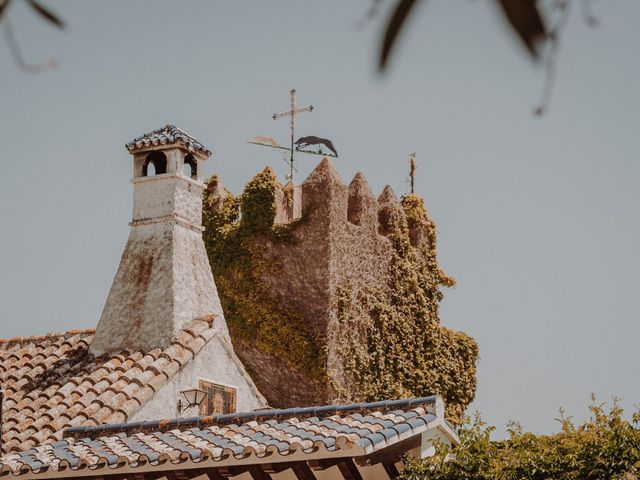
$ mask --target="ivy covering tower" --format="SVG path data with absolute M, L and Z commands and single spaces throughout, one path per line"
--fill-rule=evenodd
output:
M 443 288 L 456 284 L 438 265 L 436 253 L 436 229 L 420 197 L 411 194 L 398 201 L 388 186 L 376 200 L 361 172 L 346 186 L 326 157 L 299 188 L 292 184 L 282 186 L 269 168 L 252 178 L 240 196 L 234 196 L 213 176 L 208 182 L 204 204 L 205 244 L 236 351 L 273 407 L 286 407 L 340 401 L 366 401 L 386 397 L 402 397 L 440 394 L 445 399 L 450 419 L 457 422 L 475 394 L 478 346 L 467 334 L 442 327 L 438 315 Z

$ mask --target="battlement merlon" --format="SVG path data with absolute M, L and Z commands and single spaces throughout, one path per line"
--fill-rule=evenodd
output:
M 377 199 L 374 195 L 363 172 L 358 172 L 347 186 L 329 158 L 325 157 L 300 186 L 290 181 L 285 186 L 280 183 L 272 169 L 268 167 L 259 175 L 266 174 L 274 178 L 273 204 L 275 211 L 272 225 L 283 225 L 302 218 L 328 228 L 329 223 L 335 227 L 340 224 L 352 225 L 344 228 L 360 227 L 386 237 L 393 229 L 392 220 L 395 213 L 406 219 L 403 204 L 409 200 L 414 211 L 420 210 L 409 223 L 411 244 L 417 248 L 430 238 L 430 227 L 423 200 L 416 195 L 408 195 L 399 201 L 392 188 L 387 184 Z M 217 177 L 213 177 L 207 183 L 207 194 L 211 209 L 216 210 L 221 208 L 229 193 Z

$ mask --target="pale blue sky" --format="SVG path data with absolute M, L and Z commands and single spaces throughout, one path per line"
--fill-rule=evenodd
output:
M 8 12 L 26 57 L 36 60 L 54 54 L 61 63 L 56 70 L 34 76 L 18 71 L 11 62 L 5 43 L 0 42 L 0 143 L 2 147 L 0 265 L 0 338 L 96 325 L 127 237 L 131 210 L 131 161 L 122 144 L 142 133 L 172 122 L 194 135 L 215 152 L 206 167 L 236 192 L 259 170 L 271 163 L 283 177 L 286 167 L 277 154 L 243 143 L 258 133 L 286 139 L 287 122 L 273 122 L 270 115 L 287 107 L 289 89 L 296 87 L 300 103 L 313 104 L 317 110 L 300 118 L 298 133 L 332 138 L 341 156 L 335 163 L 346 182 L 361 169 L 377 193 L 389 182 L 399 194 L 405 193 L 407 153 L 418 152 L 417 188 L 438 224 L 440 262 L 460 285 L 446 294 L 442 309 L 442 324 L 468 332 L 478 340 L 481 352 L 476 408 L 501 429 L 510 418 L 537 432 L 553 432 L 559 406 L 581 419 L 592 391 L 604 400 L 619 395 L 627 409 L 640 400 L 638 294 L 640 285 L 639 154 L 640 2 L 627 0 L 594 3 L 601 25 L 595 29 L 587 28 L 576 9 L 564 38 L 551 110 L 543 119 L 531 115 L 543 85 L 543 70 L 531 65 L 487 0 L 435 0 L 424 3 L 411 23 L 384 79 L 375 73 L 375 51 L 383 25 L 380 17 L 363 29 L 354 28 L 370 1 L 112 1 L 62 0 L 50 2 L 70 26 L 65 33 L 52 29 L 18 3 Z M 301 160 L 301 177 L 309 173 L 317 159 Z

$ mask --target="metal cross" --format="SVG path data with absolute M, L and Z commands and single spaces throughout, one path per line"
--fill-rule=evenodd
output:
M 313 111 L 314 107 L 311 105 L 304 107 L 300 107 L 296 108 L 295 99 L 296 90 L 292 89 L 290 92 L 290 109 L 291 110 L 279 113 L 274 113 L 272 117 L 275 121 L 279 118 L 290 116 L 291 144 L 289 165 L 290 163 L 290 179 L 293 180 L 294 162 L 295 122 L 295 114 Z

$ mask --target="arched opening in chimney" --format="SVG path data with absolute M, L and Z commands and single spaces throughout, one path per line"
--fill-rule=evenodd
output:
M 187 176 L 193 179 L 197 179 L 197 162 L 193 155 L 189 154 L 184 157 L 183 175 Z
M 157 175 L 166 173 L 167 169 L 167 160 L 166 155 L 162 152 L 158 151 L 154 151 L 147 155 L 143 168 L 142 174 L 144 177 L 149 176 Z

